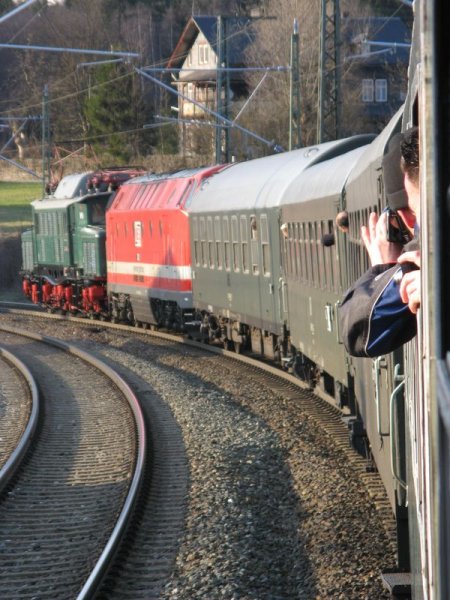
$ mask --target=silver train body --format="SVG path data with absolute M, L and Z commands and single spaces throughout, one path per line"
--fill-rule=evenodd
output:
M 437 34 L 443 42 L 450 11 L 444 2 L 416 1 L 408 94 L 404 106 L 378 137 L 359 136 L 234 165 L 208 179 L 189 204 L 194 306 L 203 340 L 222 340 L 228 347 L 275 359 L 308 382 L 310 386 L 339 405 L 347 417 L 351 442 L 380 473 L 397 523 L 398 557 L 395 573 L 384 577 L 393 594 L 410 587 L 413 599 L 450 598 L 447 565 L 450 559 L 450 327 L 444 319 L 443 307 L 450 306 L 450 245 L 445 243 L 450 226 L 447 195 L 449 174 L 448 161 L 450 143 L 448 102 L 437 101 L 448 88 L 449 61 L 438 58 L 447 51 L 435 44 Z M 345 290 L 368 268 L 368 259 L 360 238 L 360 226 L 367 222 L 370 211 L 380 212 L 386 204 L 381 163 L 391 136 L 413 124 L 420 126 L 422 204 L 421 235 L 423 247 L 423 305 L 419 315 L 419 336 L 405 348 L 375 360 L 352 358 L 345 353 L 338 326 L 337 309 Z M 350 231 L 344 234 L 336 228 L 335 217 L 344 208 L 350 215 Z

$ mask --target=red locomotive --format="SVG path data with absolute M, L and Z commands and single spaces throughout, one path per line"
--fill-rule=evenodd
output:
M 191 257 L 189 237 L 188 208 L 191 196 L 205 180 L 225 167 L 212 166 L 205 168 L 186 170 L 170 174 L 144 176 L 130 180 L 120 187 L 106 215 L 106 229 L 107 287 L 111 318 L 116 321 L 127 321 L 138 324 L 150 324 L 178 330 L 183 329 L 184 323 L 192 317 L 192 305 Z

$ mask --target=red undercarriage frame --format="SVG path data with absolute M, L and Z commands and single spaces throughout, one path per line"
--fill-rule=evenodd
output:
M 25 278 L 22 284 L 23 293 L 27 297 L 34 303 L 44 306 L 50 309 L 59 310 L 70 312 L 80 312 L 91 315 L 100 315 L 106 312 L 107 303 L 106 282 L 102 281 L 81 287 L 81 283 L 76 285 L 70 282 L 58 284 L 53 284 L 45 280 L 32 280 Z M 75 292 L 78 288 L 81 292 L 81 294 Z

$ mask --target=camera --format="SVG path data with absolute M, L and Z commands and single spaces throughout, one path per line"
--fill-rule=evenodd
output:
M 387 239 L 389 242 L 398 243 L 403 245 L 407 243 L 412 240 L 413 236 L 410 231 L 406 226 L 403 220 L 397 212 L 391 208 L 387 207 L 383 212 L 387 212 Z

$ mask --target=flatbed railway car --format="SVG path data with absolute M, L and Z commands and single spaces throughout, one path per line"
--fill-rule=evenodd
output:
M 193 320 L 192 305 L 191 255 L 189 240 L 188 213 L 190 200 L 199 187 L 208 185 L 210 178 L 223 169 L 223 165 L 166 174 L 135 178 L 122 185 L 107 213 L 106 224 L 108 233 L 106 246 L 108 278 L 108 295 L 112 320 L 164 327 L 181 331 L 185 329 L 186 322 Z

